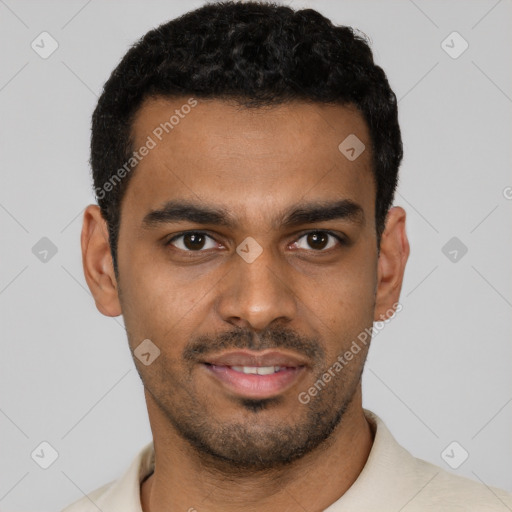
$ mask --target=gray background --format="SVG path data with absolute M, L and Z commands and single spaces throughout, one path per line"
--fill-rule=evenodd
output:
M 370 36 L 376 60 L 384 69 L 398 98 L 405 153 L 396 203 L 407 210 L 411 252 L 402 293 L 403 310 L 374 339 L 364 377 L 365 406 L 382 416 L 399 442 L 417 456 L 472 479 L 512 491 L 511 264 L 512 205 L 511 146 L 512 5 L 510 1 L 293 1 L 286 1 L 293 7 L 313 7 L 339 24 L 355 26 Z M 0 0 L 0 43 L 2 50 L 0 77 L 0 228 L 0 302 L 2 325 L 0 372 L 0 510 L 56 510 L 122 474 L 141 447 L 151 439 L 141 384 L 128 350 L 122 318 L 105 318 L 96 309 L 83 277 L 79 240 L 83 207 L 93 201 L 87 164 L 90 117 L 102 85 L 129 46 L 149 29 L 203 3 L 178 1 L 123 2 L 93 1 L 30 2 Z M 469 452 L 469 458 L 454 471 L 440 455 L 453 440 Z M 30 456 L 43 440 L 49 442 L 60 455 L 45 471 Z M 60 47 L 44 60 L 30 46 L 43 30 L 49 32 Z M 469 48 L 455 60 L 440 45 L 455 30 L 469 43 Z M 31 249 L 44 236 L 57 246 L 57 253 L 42 263 Z M 441 250 L 454 235 L 469 250 L 454 263 Z M 461 448 L 455 448 L 450 461 L 461 459 Z M 453 51 L 462 47 L 448 39 Z

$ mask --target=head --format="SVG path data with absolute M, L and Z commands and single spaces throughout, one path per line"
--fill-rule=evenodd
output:
M 388 317 L 398 300 L 409 248 L 405 232 L 405 211 L 392 205 L 402 154 L 396 99 L 381 68 L 375 65 L 367 40 L 350 27 L 336 26 L 312 9 L 296 11 L 276 4 L 221 2 L 204 6 L 148 32 L 128 51 L 105 85 L 92 119 L 91 162 L 98 205 L 86 209 L 82 239 L 85 276 L 100 311 L 109 316 L 123 315 L 135 363 L 144 384 L 153 431 L 171 429 L 199 453 L 238 467 L 261 469 L 291 462 L 316 448 L 330 437 L 360 395 L 360 379 L 369 346 L 367 342 L 324 388 L 303 404 L 297 396 L 312 386 L 374 321 Z M 257 367 L 272 350 L 283 360 L 282 383 L 264 393 L 259 385 L 233 386 L 225 357 L 234 350 L 243 351 Z M 136 354 L 142 340 L 151 340 L 150 349 L 144 363 Z

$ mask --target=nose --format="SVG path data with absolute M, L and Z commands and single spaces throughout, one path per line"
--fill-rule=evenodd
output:
M 266 328 L 274 322 L 288 323 L 295 317 L 297 310 L 297 297 L 294 291 L 294 286 L 285 267 L 286 263 L 266 247 L 254 261 L 246 260 L 238 254 L 234 254 L 231 271 L 227 274 L 220 287 L 216 305 L 218 313 L 224 321 L 240 327 L 260 331 Z

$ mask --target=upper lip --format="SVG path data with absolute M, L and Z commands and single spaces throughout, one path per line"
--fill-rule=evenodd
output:
M 267 350 L 258 352 L 246 350 L 239 350 L 235 351 L 226 352 L 207 358 L 202 362 L 218 366 L 243 366 L 260 367 L 271 366 L 292 367 L 307 366 L 307 360 L 300 356 L 275 350 Z

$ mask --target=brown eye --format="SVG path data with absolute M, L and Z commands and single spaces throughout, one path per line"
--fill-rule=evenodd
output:
M 208 240 L 213 240 L 211 237 L 204 233 L 200 232 L 187 232 L 176 236 L 167 242 L 167 245 L 172 245 L 178 249 L 190 252 L 197 252 L 205 249 L 205 245 Z M 206 249 L 213 248 L 216 246 L 213 242 L 211 247 L 206 247 Z
M 299 241 L 294 244 L 299 248 L 305 249 L 307 250 L 322 251 L 326 252 L 326 250 L 333 248 L 336 244 L 343 245 L 344 242 L 342 238 L 329 232 L 325 231 L 311 231 L 301 236 L 299 240 L 305 239 L 306 243 L 301 246 Z
M 324 249 L 328 241 L 328 235 L 324 233 L 320 232 L 314 232 L 316 233 L 311 233 L 307 235 L 307 241 L 310 246 L 314 249 L 320 250 Z

